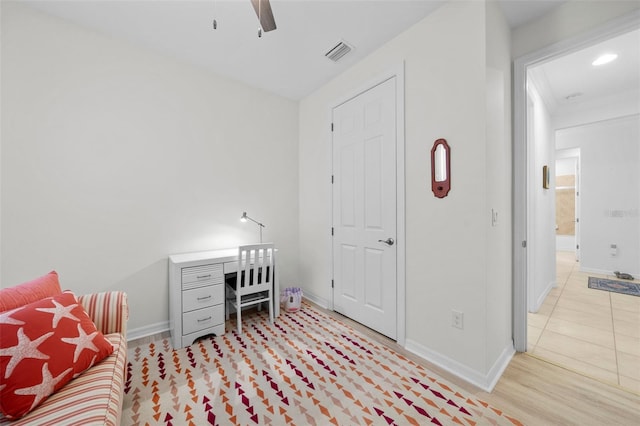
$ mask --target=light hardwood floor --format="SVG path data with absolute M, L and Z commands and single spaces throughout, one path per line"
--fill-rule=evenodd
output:
M 528 352 L 536 356 L 600 380 L 640 393 L 640 297 L 587 288 L 588 276 L 595 276 L 615 279 L 615 275 L 609 276 L 580 272 L 574 254 L 569 252 L 557 252 L 557 279 L 558 287 L 552 290 L 538 312 L 528 314 Z
M 453 383 L 469 394 L 475 396 L 517 418 L 526 425 L 535 426 L 568 425 L 593 426 L 640 426 L 640 395 L 633 393 L 614 385 L 610 385 L 524 353 L 516 354 L 492 392 L 488 393 L 443 370 L 401 347 L 391 340 L 343 316 L 330 311 L 325 311 L 376 341 L 383 344 Z

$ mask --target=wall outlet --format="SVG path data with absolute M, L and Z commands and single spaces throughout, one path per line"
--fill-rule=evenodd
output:
M 617 244 L 610 244 L 610 256 L 612 257 L 616 257 L 618 253 L 618 249 Z
M 464 315 L 461 311 L 452 310 L 452 326 L 459 329 L 463 329 L 463 319 Z

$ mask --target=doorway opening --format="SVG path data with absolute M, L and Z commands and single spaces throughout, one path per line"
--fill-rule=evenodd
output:
M 637 171 L 640 165 L 637 130 L 640 117 L 637 78 L 627 91 L 608 89 L 598 97 L 588 98 L 598 87 L 578 91 L 570 84 L 582 82 L 584 74 L 569 71 L 569 61 L 594 55 L 593 48 L 606 46 L 625 38 L 635 41 L 635 52 L 640 51 L 640 19 L 637 14 L 618 20 L 585 36 L 562 43 L 516 60 L 514 72 L 515 121 L 514 266 L 514 343 L 518 351 L 527 351 L 591 376 L 584 366 L 605 371 L 597 378 L 639 391 L 640 377 L 625 365 L 640 362 L 640 341 L 638 315 L 640 304 L 637 297 L 622 299 L 616 295 L 587 288 L 588 276 L 611 276 L 617 265 L 633 270 L 640 269 L 640 220 L 637 214 L 640 195 Z M 573 222 L 560 223 L 558 214 L 573 197 Z M 557 69 L 572 81 L 563 87 L 568 91 L 559 96 L 555 84 Z M 617 245 L 617 240 L 624 240 L 628 259 L 611 255 L 611 245 Z M 607 323 L 612 332 L 606 336 L 596 326 Z M 543 170 L 550 170 L 550 185 L 545 189 Z M 570 161 L 578 168 L 575 174 L 566 173 Z M 572 150 L 579 150 L 578 160 L 570 160 Z M 598 193 L 599 203 L 584 200 L 585 193 L 593 201 Z M 609 311 L 595 303 L 599 300 L 610 307 Z M 601 83 L 612 80 L 601 72 Z M 578 360 L 577 353 L 589 354 Z M 613 83 L 621 83 L 625 79 L 621 77 Z

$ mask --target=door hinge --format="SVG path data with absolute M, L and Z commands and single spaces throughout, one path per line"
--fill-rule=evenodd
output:
M 331 283 L 331 287 L 334 288 L 334 281 L 332 278 Z
M 331 132 L 335 131 L 334 130 L 334 125 L 335 124 L 331 123 Z
M 576 223 L 579 223 L 579 218 L 576 218 Z
M 576 249 L 579 249 L 580 247 L 578 243 L 576 246 Z
M 331 182 L 333 185 L 334 181 L 334 175 L 332 175 L 331 178 Z
M 334 236 L 334 227 L 332 227 L 331 230 L 331 235 Z
M 523 241 L 522 242 L 522 247 L 525 248 L 527 247 L 527 241 L 525 240 Z

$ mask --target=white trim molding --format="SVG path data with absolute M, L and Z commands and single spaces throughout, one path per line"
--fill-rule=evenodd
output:
M 153 335 L 157 335 L 170 330 L 169 321 L 164 321 L 136 328 L 127 330 L 127 341 L 130 342 L 141 338 L 148 337 Z
M 303 299 L 306 299 L 315 304 L 325 309 L 330 310 L 330 301 L 320 297 L 305 290 L 303 290 Z
M 552 289 L 557 287 L 557 282 L 553 281 L 548 284 L 545 289 L 535 302 L 530 311 L 533 313 L 537 313 L 539 311 L 547 297 L 551 291 Z
M 511 343 L 507 344 L 496 361 L 486 374 L 475 370 L 435 351 L 429 349 L 410 339 L 407 339 L 405 348 L 409 351 L 419 356 L 427 361 L 472 384 L 487 392 L 491 392 L 497 383 L 505 369 L 506 369 L 515 353 L 515 349 Z

